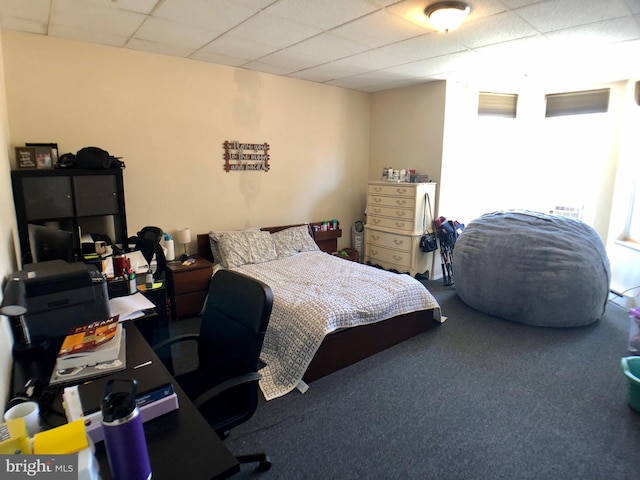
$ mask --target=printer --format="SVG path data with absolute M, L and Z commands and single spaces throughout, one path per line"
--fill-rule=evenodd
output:
M 71 328 L 77 326 L 108 318 L 110 313 L 107 283 L 100 271 L 93 265 L 88 265 L 81 262 L 69 263 L 63 260 L 53 260 L 25 265 L 22 271 L 12 275 L 24 281 L 27 311 L 24 318 L 32 336 L 40 336 L 51 339 L 65 336 Z

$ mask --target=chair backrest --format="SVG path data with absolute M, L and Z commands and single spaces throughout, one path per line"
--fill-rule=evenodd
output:
M 219 370 L 228 364 L 234 365 L 235 374 L 257 371 L 261 349 L 271 313 L 273 301 L 273 294 L 269 286 L 258 280 L 230 270 L 220 270 L 211 279 L 209 291 L 202 318 L 200 330 L 199 358 L 201 367 L 208 365 Z M 245 372 L 237 372 L 238 364 Z

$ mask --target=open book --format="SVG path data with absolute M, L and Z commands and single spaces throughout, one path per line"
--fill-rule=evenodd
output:
M 117 314 L 105 320 L 94 322 L 90 324 L 72 328 L 68 333 L 64 340 L 56 360 L 56 369 L 65 369 L 109 362 L 118 358 L 122 333 L 122 326 L 119 322 L 119 318 Z

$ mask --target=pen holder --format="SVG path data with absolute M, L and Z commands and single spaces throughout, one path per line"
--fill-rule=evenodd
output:
M 137 290 L 136 279 L 134 274 L 133 278 L 126 280 L 128 285 L 128 290 L 129 294 L 133 294 L 136 293 Z

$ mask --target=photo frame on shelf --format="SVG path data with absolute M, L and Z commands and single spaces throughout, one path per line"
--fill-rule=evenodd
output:
M 16 164 L 19 169 L 31 169 L 37 167 L 36 160 L 36 147 L 15 147 Z
M 25 143 L 26 147 L 36 147 L 36 160 L 40 159 L 42 163 L 37 163 L 37 168 L 54 168 L 58 161 L 58 147 L 57 143 Z M 47 161 L 47 154 L 50 160 L 51 161 Z

